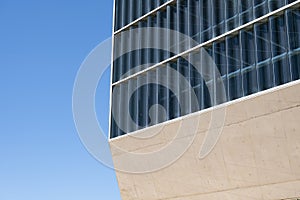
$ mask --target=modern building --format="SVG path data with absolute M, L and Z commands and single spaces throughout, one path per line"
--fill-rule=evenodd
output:
M 115 0 L 114 11 L 111 103 L 110 143 L 114 162 L 117 168 L 123 168 L 117 173 L 122 199 L 266 199 L 270 200 L 300 198 L 300 33 L 300 0 Z M 192 136 L 187 149 L 173 162 L 156 170 L 139 173 L 140 166 L 157 166 L 148 160 L 144 163 L 138 161 L 134 165 L 137 170 L 136 174 L 125 167 L 135 162 L 131 154 L 148 154 L 159 151 L 170 143 L 176 141 L 179 145 Z M 216 129 L 220 132 L 220 136 L 207 156 L 199 158 L 198 154 L 203 143 L 211 131 Z M 224 122 L 211 128 L 214 111 L 226 109 Z M 182 137 L 173 136 L 178 130 L 182 132 Z M 201 66 L 210 60 L 214 61 L 212 65 Z M 221 82 L 223 90 L 216 89 Z M 182 77 L 190 87 L 186 87 Z

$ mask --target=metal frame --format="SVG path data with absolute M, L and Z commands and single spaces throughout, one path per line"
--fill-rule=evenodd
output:
M 109 123 L 108 138 L 110 141 L 111 135 L 111 119 L 112 111 L 111 113 L 112 107 L 112 95 L 113 73 L 114 51 L 114 34 L 115 18 L 116 4 L 116 0 L 114 0 L 113 7 L 113 12 L 112 29 L 112 41 L 111 58 L 111 65 L 110 82 L 110 86 L 109 109 Z
M 149 12 L 142 16 L 130 23 L 125 26 L 114 32 L 114 29 L 113 32 L 114 34 L 112 35 L 115 35 L 127 29 L 135 24 L 136 24 L 141 21 L 150 16 L 163 9 L 169 5 L 176 2 L 178 0 L 171 0 L 158 7 Z M 113 26 L 114 28 L 114 23 Z M 114 17 L 115 19 L 115 16 Z

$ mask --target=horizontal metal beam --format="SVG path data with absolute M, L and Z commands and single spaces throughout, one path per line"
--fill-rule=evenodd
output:
M 163 9 L 169 5 L 174 3 L 177 1 L 175 0 L 171 0 L 167 2 L 151 11 L 137 19 L 125 26 L 118 30 L 114 32 L 114 35 L 118 34 L 123 31 L 129 28 L 134 25 L 150 16 Z

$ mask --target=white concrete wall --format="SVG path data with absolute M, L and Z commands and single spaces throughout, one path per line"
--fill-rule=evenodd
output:
M 258 199 L 268 200 L 287 199 L 300 197 L 300 82 L 295 82 L 284 86 L 227 105 L 227 113 L 224 127 L 220 139 L 211 153 L 204 160 L 199 159 L 199 151 L 208 129 L 211 116 L 211 111 L 196 114 L 181 120 L 189 120 L 192 124 L 199 121 L 196 127 L 196 136 L 190 148 L 173 164 L 154 172 L 143 174 L 134 174 L 117 171 L 117 176 L 123 200 L 152 200 L 159 199 L 182 200 L 196 200 L 225 199 L 232 200 L 239 199 L 243 200 Z M 163 126 L 158 134 L 146 140 L 127 136 L 111 141 L 111 148 L 114 162 L 117 168 L 132 165 L 151 165 L 151 163 L 136 163 L 129 158 L 131 153 L 147 153 L 158 150 L 174 139 L 174 134 L 179 127 L 180 120 L 178 120 Z M 187 127 L 185 136 L 175 139 L 178 144 L 192 136 Z M 146 135 L 152 130 L 148 129 L 135 134 Z M 116 146 L 126 149 L 128 153 L 119 151 Z M 153 128 L 159 130 L 160 126 Z

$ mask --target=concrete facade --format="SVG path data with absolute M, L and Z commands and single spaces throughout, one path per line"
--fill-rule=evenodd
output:
M 222 108 L 226 107 L 226 117 L 221 136 L 213 150 L 205 159 L 199 159 L 199 151 L 208 129 L 211 117 L 211 110 L 203 111 L 195 114 L 134 133 L 133 135 L 146 135 L 154 129 L 160 130 L 159 133 L 149 139 L 142 139 L 127 135 L 110 141 L 113 160 L 117 169 L 127 165 L 146 165 L 150 163 L 133 163 L 129 158 L 130 153 L 147 153 L 157 151 L 174 139 L 173 133 L 177 130 L 181 120 L 188 120 L 191 124 L 190 128 L 196 128 L 196 136 L 192 144 L 176 162 L 157 171 L 143 174 L 135 174 L 117 171 L 117 177 L 123 200 L 209 200 L 221 199 L 236 200 L 264 200 L 295 199 L 300 198 L 300 82 L 297 81 L 259 93 L 222 105 Z M 188 128 L 184 137 L 176 139 L 179 144 L 188 137 L 192 137 Z M 128 154 L 119 151 L 116 147 L 128 150 Z M 198 122 L 197 126 L 191 126 Z

